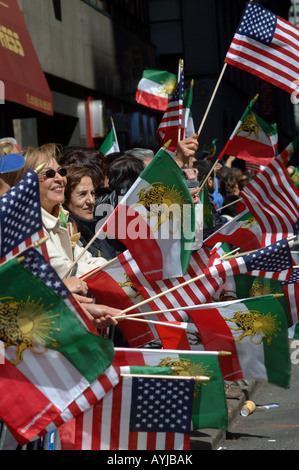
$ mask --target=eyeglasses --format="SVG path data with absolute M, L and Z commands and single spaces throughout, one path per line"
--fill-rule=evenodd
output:
M 49 169 L 44 172 L 41 172 L 40 175 L 41 176 L 48 179 L 49 178 L 54 178 L 57 172 L 61 177 L 63 177 L 67 176 L 67 170 L 66 168 L 62 168 L 57 170 L 51 169 Z

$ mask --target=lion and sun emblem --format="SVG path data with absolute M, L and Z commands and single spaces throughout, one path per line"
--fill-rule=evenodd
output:
M 26 301 L 17 301 L 12 297 L 0 298 L 0 339 L 4 344 L 4 348 L 14 347 L 16 359 L 10 359 L 11 363 L 16 366 L 23 360 L 23 352 L 28 349 L 33 353 L 38 354 L 44 354 L 47 350 L 47 345 L 57 349 L 59 346 L 54 337 L 56 332 L 61 330 L 55 326 L 56 322 L 55 319 L 59 317 L 60 313 L 52 314 L 53 305 L 45 306 L 42 299 L 34 300 L 29 296 Z

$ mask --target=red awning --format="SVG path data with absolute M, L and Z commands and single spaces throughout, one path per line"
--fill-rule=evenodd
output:
M 4 85 L 4 97 L 5 101 L 11 101 L 25 106 L 49 115 L 53 115 L 53 99 L 45 76 L 40 64 L 30 36 L 23 17 L 18 5 L 17 0 L 0 0 L 0 79 Z

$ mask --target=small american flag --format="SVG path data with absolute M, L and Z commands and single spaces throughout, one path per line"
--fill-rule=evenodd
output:
M 226 56 L 225 62 L 258 76 L 274 85 L 279 87 L 296 96 L 298 95 L 296 84 L 299 76 L 298 53 L 299 29 L 295 26 L 256 3 L 249 2 L 246 7 L 239 25 Z
M 188 450 L 190 446 L 191 421 L 194 392 L 194 380 L 172 379 L 123 377 L 120 383 L 112 390 L 95 406 L 81 415 L 76 421 L 76 450 Z
M 276 279 L 282 281 L 288 281 L 293 271 L 293 265 L 294 265 L 288 240 L 284 239 L 276 242 L 270 245 L 257 250 L 249 254 L 245 254 L 230 261 L 225 261 L 219 264 L 215 264 L 213 267 L 209 268 L 209 272 L 212 274 L 216 269 L 219 275 L 224 272 L 227 276 L 244 273 L 256 276 Z
M 44 236 L 42 225 L 39 190 L 38 176 L 34 171 L 28 170 L 21 181 L 7 192 L 0 199 L 0 262 L 4 262 L 13 256 L 17 254 Z
M 166 143 L 169 139 L 173 140 L 169 148 L 169 150 L 176 151 L 179 133 L 179 128 L 180 130 L 182 125 L 183 107 L 184 78 L 184 70 L 181 71 L 179 82 L 170 100 L 166 111 L 163 116 L 159 126 L 157 130 L 158 137 L 160 138 L 161 142 Z

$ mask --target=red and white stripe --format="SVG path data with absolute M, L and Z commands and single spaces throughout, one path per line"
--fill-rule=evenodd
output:
M 225 58 L 225 62 L 254 74 L 267 81 L 297 96 L 298 81 L 299 73 L 298 55 L 299 51 L 299 29 L 294 25 L 277 16 L 277 25 L 272 42 L 268 46 L 243 35 L 236 33 Z
M 257 220 L 260 225 L 262 230 L 261 247 L 264 247 L 284 238 L 294 235 L 293 224 L 299 219 L 299 191 L 293 184 L 284 166 L 278 159 L 275 159 L 242 190 L 241 195 L 246 205 Z
M 41 229 L 27 239 L 23 242 L 14 248 L 11 252 L 7 253 L 5 257 L 4 257 L 0 260 L 0 264 L 1 264 L 18 255 L 30 247 L 36 242 L 40 241 L 45 235 L 43 229 Z M 39 253 L 44 257 L 47 262 L 49 262 L 49 257 L 45 242 L 43 244 L 36 248 Z M 0 237 L 1 239 L 1 225 L 0 227 Z M 1 240 L 0 239 L 0 244 L 1 244 Z
M 76 421 L 75 446 L 75 450 L 188 450 L 190 443 L 190 434 L 143 432 L 132 432 L 129 430 L 130 416 L 130 407 L 132 391 L 132 378 L 128 377 L 124 377 L 119 384 L 91 409 L 81 415 Z

